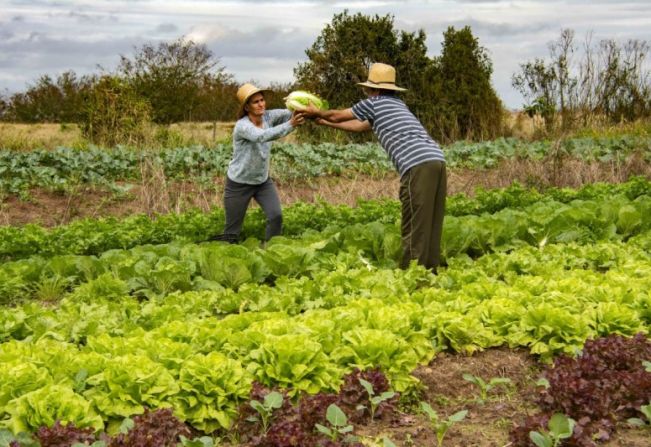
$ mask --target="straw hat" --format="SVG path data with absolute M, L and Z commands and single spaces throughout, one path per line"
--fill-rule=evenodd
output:
M 244 108 L 248 101 L 250 97 L 257 93 L 269 91 L 268 89 L 261 89 L 249 83 L 245 83 L 238 89 L 237 93 L 237 97 L 240 105 L 237 115 L 238 120 L 247 114 Z
M 405 91 L 407 89 L 396 86 L 395 83 L 396 74 L 393 66 L 381 63 L 375 63 L 370 66 L 367 80 L 366 82 L 358 83 L 358 85 L 378 89 L 400 91 Z

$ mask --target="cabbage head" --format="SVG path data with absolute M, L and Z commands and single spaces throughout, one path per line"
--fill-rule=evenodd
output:
M 310 102 L 319 109 L 324 110 L 328 109 L 329 106 L 327 101 L 322 99 L 315 95 L 306 91 L 296 90 L 298 91 L 291 92 L 288 96 L 284 98 L 287 109 L 292 111 L 296 110 L 300 110 L 308 106 Z

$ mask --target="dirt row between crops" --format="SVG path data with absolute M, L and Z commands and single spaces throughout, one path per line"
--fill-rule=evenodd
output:
M 222 206 L 223 178 L 216 178 L 209 184 L 200 184 L 189 181 L 175 182 L 159 176 L 153 176 L 132 184 L 122 184 L 129 191 L 120 193 L 83 186 L 68 189 L 65 193 L 60 193 L 37 189 L 31 191 L 27 200 L 12 196 L 0 197 L 0 225 L 21 225 L 34 222 L 49 227 L 68 223 L 76 219 L 110 216 L 123 217 L 135 214 L 153 215 L 187 211 L 195 207 L 205 211 Z M 448 169 L 448 194 L 454 194 L 462 192 L 472 196 L 478 187 L 488 189 L 505 187 L 517 181 L 524 185 L 543 189 L 551 186 L 576 188 L 586 184 L 602 181 L 611 182 L 623 182 L 633 175 L 643 175 L 651 179 L 651 166 L 642 159 L 633 158 L 620 165 L 599 163 L 588 164 L 573 160 L 558 162 L 508 161 L 493 169 L 481 170 Z M 325 201 L 332 204 L 342 204 L 353 206 L 360 200 L 384 198 L 396 199 L 398 195 L 399 179 L 394 172 L 379 176 L 318 177 L 306 180 L 277 183 L 282 204 L 286 206 L 299 201 L 310 203 Z
M 453 424 L 446 434 L 442 445 L 446 447 L 510 447 L 509 434 L 514 424 L 521 423 L 528 416 L 538 413 L 536 381 L 542 376 L 542 365 L 525 351 L 501 348 L 482 351 L 471 356 L 441 353 L 427 365 L 420 367 L 412 374 L 420 380 L 422 392 L 420 399 L 429 403 L 443 421 L 460 410 L 468 410 L 467 416 L 460 422 Z M 354 427 L 356 435 L 378 440 L 386 437 L 400 447 L 434 447 L 438 445 L 436 435 L 429 420 L 417 411 L 401 412 L 387 420 L 376 420 L 367 425 Z M 649 436 L 648 429 L 633 427 L 623 423 L 618 426 L 610 441 L 599 446 L 605 447 L 648 447 Z M 470 374 L 487 382 L 494 378 L 508 378 L 510 383 L 491 390 L 483 402 L 480 398 L 480 388 L 463 378 L 463 374 Z
M 445 437 L 443 445 L 447 447 L 506 447 L 510 445 L 509 432 L 515 423 L 521 423 L 525 417 L 538 412 L 535 402 L 537 394 L 535 382 L 541 377 L 541 364 L 523 350 L 491 349 L 471 356 L 441 353 L 427 366 L 418 368 L 413 374 L 421 381 L 424 390 L 423 399 L 429 403 L 443 420 L 458 411 L 465 409 L 469 411 L 465 419 L 451 427 Z M 397 423 L 358 428 L 361 433 L 371 436 L 386 435 L 399 446 L 410 447 L 428 447 L 437 445 L 436 438 L 428 421 L 423 415 L 406 415 Z M 649 431 L 621 424 L 610 441 L 601 445 L 605 447 L 649 447 Z M 461 377 L 465 373 L 480 377 L 487 382 L 494 377 L 508 378 L 511 383 L 504 387 L 496 387 L 483 403 L 479 398 L 479 388 Z

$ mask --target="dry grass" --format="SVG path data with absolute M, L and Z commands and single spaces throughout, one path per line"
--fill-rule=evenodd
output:
M 202 145 L 207 147 L 215 144 L 215 142 L 230 142 L 234 125 L 234 122 L 186 122 L 182 123 L 176 123 L 169 126 L 170 131 L 179 133 L 185 140 L 194 144 Z
M 121 217 L 136 214 L 180 213 L 192 209 L 199 209 L 204 211 L 223 206 L 223 178 L 214 178 L 210 184 L 172 181 L 166 178 L 161 168 L 152 164 L 142 164 L 142 181 L 127 194 L 120 195 L 80 185 L 61 194 L 48 192 L 44 190 L 33 190 L 29 202 L 13 196 L 0 198 L 0 225 L 22 225 L 30 222 L 50 226 L 62 224 L 78 218 L 110 216 Z M 651 167 L 640 154 L 620 164 L 614 163 L 587 163 L 570 159 L 550 159 L 539 162 L 524 160 L 508 160 L 495 168 L 478 171 L 467 169 L 448 169 L 448 195 L 463 193 L 472 197 L 478 188 L 489 189 L 506 187 L 516 181 L 528 187 L 535 187 L 543 190 L 550 187 L 569 187 L 576 188 L 596 182 L 616 183 L 625 181 L 633 175 L 641 175 L 651 179 Z M 314 203 L 323 201 L 336 205 L 355 206 L 359 200 L 378 199 L 398 199 L 399 180 L 397 174 L 390 172 L 383 176 L 331 177 L 314 178 L 307 181 L 277 182 L 281 202 L 285 207 L 297 202 Z
M 48 123 L 32 124 L 0 123 L 0 148 L 4 149 L 17 150 L 53 149 L 59 146 L 72 147 L 86 147 L 87 143 L 82 136 L 79 127 L 74 124 L 54 124 Z
M 90 142 L 84 138 L 78 125 L 74 124 L 34 124 L 0 123 L 0 148 L 15 150 L 53 149 L 59 146 L 78 148 L 87 148 Z M 143 146 L 149 148 L 169 148 L 196 145 L 210 147 L 217 143 L 228 143 L 231 139 L 234 122 L 185 122 L 173 124 L 169 126 L 153 125 L 145 133 L 146 137 Z M 543 120 L 538 116 L 532 118 L 522 112 L 517 111 L 505 114 L 503 135 L 528 140 L 545 138 L 553 139 L 561 136 L 547 134 Z M 564 138 L 575 136 L 614 136 L 627 134 L 651 136 L 651 120 L 613 125 L 598 119 L 592 119 L 586 126 L 563 135 Z M 280 141 L 296 143 L 301 141 L 295 131 Z
M 472 195 L 477 188 L 490 189 L 507 187 L 516 181 L 526 186 L 533 187 L 543 190 L 550 187 L 565 187 L 578 188 L 585 185 L 598 182 L 619 183 L 626 181 L 632 176 L 644 176 L 651 179 L 651 165 L 645 161 L 642 154 L 636 153 L 621 163 L 611 162 L 607 163 L 597 162 L 587 162 L 575 159 L 551 156 L 542 161 L 526 160 L 505 160 L 498 167 L 479 171 L 470 169 L 448 170 L 448 191 L 450 195 L 461 192 Z
M 87 148 L 91 142 L 84 138 L 78 124 L 62 124 L 44 123 L 34 124 L 0 123 L 0 148 L 5 149 L 25 151 L 40 149 L 52 150 L 59 146 L 75 148 Z M 179 123 L 168 126 L 153 126 L 146 132 L 147 136 L 144 146 L 153 148 L 186 146 L 195 145 L 212 146 L 216 143 L 229 142 L 231 138 L 234 122 L 220 122 L 210 123 L 194 122 L 192 123 Z
M 84 138 L 78 124 L 54 124 L 50 123 L 34 124 L 0 123 L 0 149 L 6 149 L 20 151 L 27 151 L 41 149 L 52 150 L 60 146 L 65 147 L 83 149 L 89 147 L 90 142 Z M 171 148 L 198 145 L 206 147 L 211 147 L 219 143 L 230 143 L 234 122 L 186 122 L 176 123 L 169 126 L 154 125 L 145 132 L 145 141 L 142 147 L 151 148 Z M 296 142 L 296 137 L 293 133 L 281 140 L 287 142 Z
M 163 166 L 152 159 L 146 158 L 140 165 L 141 176 L 140 193 L 141 206 L 144 213 L 151 217 L 156 214 L 165 214 L 169 213 L 171 209 L 170 196 L 170 190 L 164 170 Z
M 519 111 L 507 113 L 504 120 L 504 132 L 506 135 L 527 140 L 532 140 L 538 137 L 543 137 L 545 130 L 544 122 L 541 117 L 537 116 L 531 118 L 526 113 Z

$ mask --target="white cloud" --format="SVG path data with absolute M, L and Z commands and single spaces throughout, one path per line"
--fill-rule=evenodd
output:
M 510 87 L 510 79 L 521 63 L 536 57 L 547 57 L 547 42 L 557 39 L 562 28 L 573 28 L 579 41 L 592 29 L 594 42 L 607 38 L 651 40 L 651 28 L 648 24 L 651 13 L 651 2 L 644 0 L 411 0 L 404 1 L 355 0 L 351 2 L 318 0 L 239 1 L 199 0 L 108 0 L 34 1 L 0 0 L 0 89 L 20 90 L 43 73 L 55 75 L 71 68 L 79 74 L 95 72 L 98 63 L 110 70 L 116 67 L 120 54 L 131 54 L 133 48 L 146 42 L 169 41 L 182 37 L 206 44 L 229 72 L 241 81 L 255 79 L 262 83 L 291 82 L 296 64 L 305 60 L 305 51 L 335 15 L 348 8 L 350 14 L 393 15 L 396 30 L 415 31 L 422 29 L 426 32 L 429 55 L 434 56 L 440 53 L 443 32 L 451 25 L 457 29 L 469 24 L 482 46 L 488 50 L 494 66 L 493 84 L 509 107 L 521 106 L 522 98 Z

